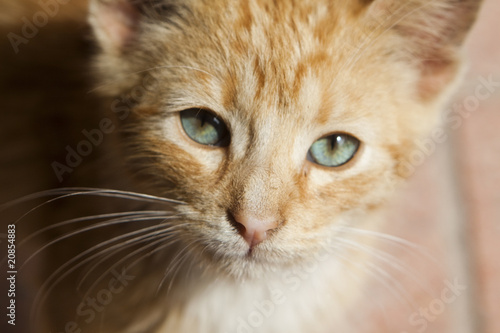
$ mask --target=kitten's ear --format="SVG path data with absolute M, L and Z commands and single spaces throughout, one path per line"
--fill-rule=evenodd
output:
M 370 17 L 374 18 L 380 28 L 393 30 L 403 37 L 403 46 L 405 54 L 418 66 L 422 74 L 419 86 L 420 93 L 423 98 L 432 98 L 444 89 L 455 78 L 458 68 L 460 56 L 460 49 L 468 32 L 475 21 L 482 0 L 410 0 L 406 1 L 396 0 L 373 0 L 369 3 L 368 13 Z
M 90 16 L 89 20 L 94 30 L 95 35 L 104 52 L 120 53 L 126 45 L 133 41 L 137 34 L 139 28 L 140 14 L 140 1 L 134 0 L 91 0 L 90 5 Z

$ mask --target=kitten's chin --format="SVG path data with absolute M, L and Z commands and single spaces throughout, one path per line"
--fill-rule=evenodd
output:
M 291 269 L 308 261 L 305 257 L 285 253 L 269 246 L 257 246 L 251 249 L 246 245 L 228 247 L 229 251 L 224 251 L 224 253 L 218 252 L 205 251 L 203 259 L 208 270 L 215 272 L 217 275 L 222 274 L 234 279 L 243 280 L 247 279 L 252 280 L 257 279 L 261 280 L 264 277 L 273 276 L 277 273 L 287 269 Z
M 217 275 L 222 274 L 237 280 L 261 280 L 266 277 L 274 276 L 278 272 L 289 266 L 289 265 L 281 263 L 274 263 L 247 258 L 235 260 L 229 262 L 219 263 L 217 273 Z

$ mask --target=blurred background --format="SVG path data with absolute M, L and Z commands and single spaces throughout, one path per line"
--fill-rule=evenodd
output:
M 485 0 L 479 19 L 466 45 L 468 69 L 463 83 L 444 113 L 443 120 L 446 139 L 422 145 L 422 159 L 407 185 L 396 195 L 387 218 L 389 222 L 383 232 L 405 239 L 418 246 L 413 252 L 389 242 L 380 245 L 394 263 L 402 263 L 403 268 L 385 263 L 386 269 L 392 276 L 390 287 L 375 280 L 365 287 L 366 303 L 360 305 L 350 318 L 357 328 L 355 333 L 411 333 L 415 332 L 444 333 L 500 333 L 500 19 L 500 0 Z M 93 82 L 89 64 L 90 55 L 94 52 L 86 19 L 86 0 L 73 0 L 63 4 L 56 1 L 0 0 L 0 204 L 24 195 L 51 188 L 77 185 L 71 176 L 60 184 L 51 167 L 52 161 L 64 159 L 66 145 L 78 143 L 83 128 L 95 128 L 101 114 L 98 97 L 92 92 Z M 27 283 L 19 285 L 18 302 L 18 326 L 6 326 L 4 318 L 0 324 L 0 332 L 24 332 L 32 291 Z M 0 253 L 5 253 L 8 216 L 0 211 Z M 4 296 L 7 287 L 0 283 L 0 295 Z M 28 274 L 37 274 L 35 267 Z
M 411 333 L 415 332 L 490 333 L 500 332 L 500 22 L 500 0 L 485 0 L 477 22 L 466 43 L 465 54 L 468 64 L 465 80 L 443 114 L 443 124 L 447 139 L 442 142 L 423 142 L 421 152 L 428 158 L 415 171 L 408 184 L 396 196 L 388 217 L 389 221 L 384 231 L 408 240 L 424 249 L 431 258 L 426 259 L 398 249 L 389 249 L 390 253 L 411 266 L 410 273 L 393 272 L 395 285 L 400 283 L 401 288 L 408 292 L 407 297 L 415 303 L 410 306 L 405 305 L 375 282 L 366 292 L 372 300 L 377 299 L 379 304 L 372 304 L 371 317 L 367 318 L 365 309 L 358 319 L 367 323 L 362 332 L 386 332 Z M 456 290 L 451 290 L 450 283 L 460 285 Z

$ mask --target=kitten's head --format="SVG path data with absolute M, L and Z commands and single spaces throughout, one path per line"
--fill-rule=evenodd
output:
M 330 242 L 336 228 L 347 222 L 352 212 L 367 211 L 379 205 L 396 180 L 406 176 L 405 164 L 414 147 L 415 140 L 428 131 L 460 68 L 459 48 L 476 15 L 480 0 L 307 0 L 302 1 L 240 0 L 96 0 L 91 3 L 91 20 L 102 49 L 97 62 L 107 94 L 129 96 L 114 103 L 112 109 L 124 123 L 124 137 L 133 171 L 151 181 L 157 194 L 185 201 L 179 209 L 185 214 L 186 242 L 194 241 L 203 254 L 235 274 L 264 263 L 287 264 L 312 255 Z M 132 112 L 128 115 L 127 104 L 133 104 Z

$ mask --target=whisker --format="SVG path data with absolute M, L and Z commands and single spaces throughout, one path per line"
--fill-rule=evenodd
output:
M 58 200 L 75 196 L 96 195 L 94 196 L 119 198 L 144 202 L 160 203 L 177 204 L 182 205 L 186 202 L 154 196 L 151 195 L 133 192 L 108 189 L 89 188 L 79 187 L 73 188 L 62 188 L 43 191 L 32 194 L 26 196 L 12 201 L 2 205 L 0 205 L 0 211 L 4 210 L 18 204 L 42 197 L 47 196 L 60 195 L 57 197 L 46 201 L 29 210 L 28 212 L 24 214 L 13 223 L 16 224 L 25 217 L 41 207 Z
M 169 242 L 159 246 L 147 253 L 142 255 L 134 261 L 129 265 L 128 264 L 127 269 L 131 269 L 136 266 L 139 262 L 143 260 L 147 257 L 151 256 L 158 252 L 163 251 L 165 248 L 173 246 L 175 243 L 179 241 L 179 239 L 173 239 L 169 241 Z M 165 241 L 162 239 L 147 245 L 141 248 L 143 250 L 147 248 L 152 247 L 157 243 Z
M 82 258 L 86 255 L 94 251 L 120 240 L 143 233 L 149 232 L 158 228 L 158 226 L 152 226 L 144 228 L 125 234 L 115 237 L 106 241 L 100 243 L 84 251 L 64 264 L 59 268 L 57 272 L 64 269 L 68 266 Z M 147 234 L 130 239 L 118 244 L 116 244 L 111 247 L 98 252 L 92 256 L 92 259 L 107 252 L 125 244 L 129 244 L 134 242 L 138 240 L 144 239 L 151 236 Z M 157 234 L 165 233 L 171 231 L 168 229 L 173 229 L 177 226 L 174 225 L 160 231 L 157 231 Z M 89 258 L 83 260 L 87 262 Z
M 164 229 L 153 236 L 149 234 L 136 237 L 111 246 L 86 258 L 84 258 L 87 254 L 116 240 L 130 236 L 130 234 L 136 234 L 140 232 L 143 232 L 148 229 L 151 230 L 153 227 L 144 228 L 135 232 L 119 236 L 88 249 L 78 255 L 65 263 L 49 276 L 41 287 L 34 301 L 35 305 L 43 304 L 50 293 L 57 285 L 61 281 L 70 274 L 80 267 L 84 265 L 88 262 L 108 251 L 111 251 L 117 248 L 122 247 L 127 244 L 133 243 L 139 240 L 145 239 L 149 237 L 160 237 L 164 234 L 179 226 L 174 225 Z M 66 270 L 67 267 L 72 265 L 75 262 L 81 259 L 81 261 L 72 267 Z M 53 282 L 50 281 L 57 277 L 59 277 Z M 37 318 L 36 314 L 34 318 Z M 154 226 L 155 229 L 157 226 Z
M 167 289 L 167 295 L 170 294 L 171 289 L 173 285 L 173 283 L 180 269 L 183 265 L 184 261 L 187 259 L 190 252 L 188 251 L 190 247 L 199 241 L 200 240 L 195 240 L 187 245 L 184 250 L 185 253 L 177 260 L 177 262 L 173 261 L 177 267 L 173 273 L 171 277 L 169 285 Z M 165 279 L 168 275 L 168 274 L 167 272 L 164 277 Z M 163 278 L 161 283 L 162 285 L 163 283 Z M 157 292 L 157 294 L 159 290 L 158 288 Z M 161 288 L 160 285 L 159 288 Z
M 88 296 L 89 292 L 93 289 L 103 280 L 105 276 L 109 273 L 115 268 L 124 262 L 133 257 L 137 254 L 151 247 L 153 247 L 160 243 L 168 241 L 167 245 L 171 246 L 179 239 L 172 239 L 173 237 L 178 235 L 174 232 L 172 232 L 167 235 L 159 235 L 163 237 L 155 237 L 158 235 L 151 236 L 153 237 L 141 240 L 136 244 L 130 244 L 124 247 L 119 249 L 119 251 L 128 248 L 132 246 L 152 240 L 157 239 L 157 240 L 145 245 L 134 251 L 130 252 L 130 253 L 113 264 L 113 266 L 109 268 L 100 275 L 92 284 L 87 290 L 84 299 Z M 80 289 L 83 282 L 84 277 L 81 281 L 77 287 L 78 291 Z M 145 255 L 140 257 L 141 260 L 145 258 Z M 132 268 L 133 266 L 129 264 L 128 268 Z M 116 249 L 113 254 L 117 253 Z
M 371 275 L 382 283 L 387 284 L 387 280 L 392 283 L 398 293 L 397 299 L 402 303 L 406 303 L 414 309 L 418 307 L 414 300 L 412 298 L 410 294 L 404 289 L 403 285 L 387 272 L 373 263 L 369 261 L 360 264 L 363 268 L 370 272 L 375 273 Z M 354 243 L 348 243 L 344 242 L 343 245 L 355 249 L 361 249 L 361 245 Z
M 172 246 L 174 244 L 180 240 L 178 239 L 174 239 L 170 241 L 170 242 L 160 246 L 146 254 L 140 257 L 133 262 L 132 263 L 132 264 L 127 267 L 132 268 L 138 263 L 138 262 L 142 260 L 146 257 L 150 256 L 162 250 L 166 247 Z
M 128 264 L 127 269 L 131 269 L 137 265 L 141 261 L 147 257 L 151 256 L 158 252 L 163 251 L 165 248 L 173 246 L 180 239 L 170 239 L 169 242 L 159 246 L 147 253 L 142 255 L 134 261 L 129 265 Z M 146 249 L 154 246 L 158 243 L 164 242 L 166 240 L 162 238 L 152 243 L 146 245 L 135 251 L 134 255 Z M 94 288 L 97 283 L 96 282 L 88 289 Z M 97 280 L 101 281 L 105 274 L 104 274 Z M 127 255 L 127 259 L 133 256 L 132 254 Z M 110 272 L 113 269 L 109 269 L 106 274 Z M 118 262 L 122 262 L 126 260 L 121 260 Z M 115 267 L 118 263 L 114 265 Z M 88 295 L 88 291 L 87 293 L 86 295 Z
M 422 247 L 409 241 L 402 238 L 387 234 L 379 232 L 350 227 L 344 226 L 340 226 L 335 230 L 343 231 L 370 236 L 379 240 L 387 241 L 388 242 L 399 247 L 400 248 L 414 254 L 425 257 L 434 263 L 439 265 L 438 260 L 429 253 Z
M 375 272 L 364 265 L 360 263 L 354 262 L 349 258 L 341 254 L 337 253 L 334 255 L 339 258 L 344 260 L 344 261 L 361 269 L 366 272 L 385 287 L 401 304 L 406 303 L 404 298 L 395 290 L 393 289 L 391 285 L 388 284 L 388 282 Z
M 188 246 L 186 245 L 183 249 L 179 251 L 176 255 L 170 262 L 166 271 L 157 288 L 156 294 L 158 294 L 166 279 L 171 269 L 176 266 L 177 260 L 178 262 L 179 257 L 183 256 L 184 252 L 187 250 Z
M 164 220 L 172 217 L 170 216 L 155 215 L 149 216 L 146 215 L 141 217 L 132 217 L 112 219 L 104 222 L 100 222 L 95 224 L 88 227 L 82 228 L 72 232 L 68 233 L 49 242 L 33 253 L 23 264 L 20 269 L 21 271 L 25 265 L 41 252 L 50 246 L 54 244 L 63 240 L 82 233 L 100 228 L 124 223 L 144 221 L 159 220 Z M 155 228 L 158 226 L 154 226 Z
M 165 215 L 166 211 L 132 211 L 128 212 L 123 212 L 106 214 L 102 214 L 82 217 L 71 219 L 48 226 L 37 231 L 29 235 L 23 240 L 19 244 L 19 248 L 28 241 L 44 232 L 61 227 L 71 224 L 75 223 L 84 222 L 92 220 L 104 219 L 109 218 L 115 218 L 129 216 L 129 217 L 153 214 Z
M 434 295 L 434 293 L 429 286 L 422 282 L 408 266 L 401 260 L 396 257 L 374 247 L 363 244 L 359 244 L 349 240 L 343 239 L 339 239 L 340 242 L 351 245 L 373 256 L 393 268 L 397 271 L 406 275 L 429 295 Z
M 122 250 L 123 250 L 123 248 L 119 248 L 119 249 L 113 251 L 109 254 L 102 258 L 88 270 L 80 280 L 78 284 L 77 289 L 80 289 L 81 286 L 88 275 L 94 270 L 103 262 L 114 255 Z M 155 232 L 158 234 L 161 232 L 162 235 L 164 230 L 168 230 L 172 232 L 172 236 L 175 235 L 176 229 L 172 226 L 167 227 L 169 228 L 164 229 L 160 229 Z M 125 247 L 127 248 L 131 246 L 136 245 L 132 243 L 130 246 L 128 245 Z M 158 228 L 162 227 L 161 225 L 156 227 Z M 164 239 L 168 239 L 169 235 Z M 177 227 L 181 227 L 178 225 L 174 226 Z M 147 241 L 147 239 L 143 240 L 140 241 Z M 142 229 L 139 231 L 144 232 Z M 125 258 L 129 257 L 130 256 L 126 256 Z M 119 262 L 115 264 L 115 265 L 119 263 L 120 261 Z
M 119 190 L 102 188 L 76 187 L 65 187 L 63 188 L 59 188 L 51 189 L 34 193 L 14 200 L 8 203 L 0 205 L 0 210 L 4 210 L 4 207 L 9 207 L 16 204 L 46 196 L 66 194 L 70 194 L 74 192 L 106 192 L 106 193 L 123 195 L 127 198 L 132 197 L 144 198 L 156 202 L 162 202 L 184 204 L 186 203 L 181 201 L 156 196 L 152 195 L 135 192 Z

